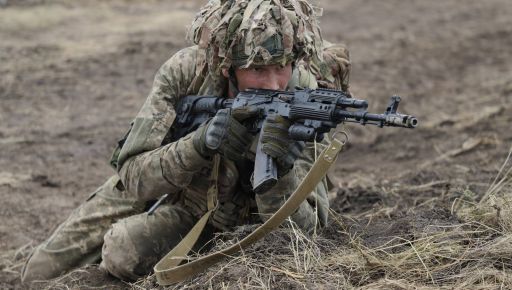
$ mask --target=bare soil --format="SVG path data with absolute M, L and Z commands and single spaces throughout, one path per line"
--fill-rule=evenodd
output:
M 457 224 L 457 220 L 449 211 L 456 198 L 473 193 L 483 194 L 496 175 L 512 143 L 512 16 L 512 6 L 508 0 L 427 1 L 319 0 L 313 2 L 325 9 L 321 24 L 326 40 L 345 43 L 351 52 L 352 65 L 351 90 L 357 97 L 369 100 L 371 111 L 382 113 L 392 94 L 402 95 L 401 111 L 418 117 L 421 126 L 413 130 L 345 125 L 351 140 L 330 175 L 339 189 L 332 197 L 332 210 L 358 220 L 351 229 L 360 234 L 369 248 L 388 242 L 385 238 L 428 231 L 428 225 Z M 204 1 L 115 0 L 106 2 L 97 0 L 88 1 L 0 0 L 0 270 L 0 289 L 25 288 L 20 284 L 19 271 L 30 249 L 47 238 L 60 222 L 114 171 L 107 165 L 111 151 L 144 101 L 158 67 L 179 49 L 190 44 L 184 40 L 187 26 Z M 76 277 L 62 283 L 63 287 L 101 287 L 94 278 L 91 283 Z M 357 285 L 362 286 L 375 280 L 368 278 Z M 101 275 L 92 267 L 93 277 Z M 106 278 L 104 286 L 114 283 Z

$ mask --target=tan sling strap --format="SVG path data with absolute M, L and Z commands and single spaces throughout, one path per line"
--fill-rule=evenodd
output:
M 220 155 L 216 154 L 213 160 L 213 166 L 210 178 L 210 185 L 207 194 L 207 211 L 199 220 L 184 238 L 165 256 L 155 265 L 154 270 L 156 274 L 159 268 L 167 269 L 171 269 L 179 265 L 186 257 L 197 241 L 205 226 L 212 212 L 215 211 L 218 192 L 218 178 L 220 162 Z
M 288 217 L 292 214 L 315 188 L 325 175 L 345 143 L 333 138 L 330 144 L 321 154 L 300 184 L 294 192 L 277 212 L 272 215 L 267 221 L 246 237 L 240 242 L 220 251 L 215 252 L 184 264 L 179 265 L 196 242 L 210 215 L 213 209 L 210 209 L 199 221 L 181 242 L 155 265 L 154 270 L 158 283 L 163 286 L 179 282 L 203 271 L 226 257 L 234 254 L 252 244 L 263 237 L 272 230 L 280 225 Z

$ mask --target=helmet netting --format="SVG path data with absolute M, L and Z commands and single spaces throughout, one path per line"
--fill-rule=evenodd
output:
M 244 68 L 254 65 L 285 64 L 291 61 L 305 61 L 306 63 L 320 61 L 322 57 L 322 39 L 317 20 L 318 13 L 306 0 L 211 0 L 200 11 L 193 22 L 188 36 L 203 50 L 204 54 L 199 60 L 201 66 L 207 64 L 210 71 L 218 72 L 221 68 L 240 67 Z

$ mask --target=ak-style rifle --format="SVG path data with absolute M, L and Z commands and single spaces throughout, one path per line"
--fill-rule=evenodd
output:
M 195 129 L 201 124 L 213 116 L 219 109 L 249 106 L 258 108 L 260 112 L 258 116 L 245 122 L 250 132 L 255 134 L 260 131 L 267 117 L 272 114 L 276 114 L 288 119 L 293 123 L 289 129 L 289 138 L 300 141 L 321 141 L 324 135 L 339 124 L 345 122 L 352 122 L 364 125 L 370 124 L 382 127 L 388 126 L 392 127 L 415 128 L 418 124 L 418 120 L 412 116 L 398 113 L 397 109 L 401 100 L 400 96 L 392 96 L 389 104 L 383 114 L 374 114 L 367 111 L 368 101 L 353 98 L 345 92 L 325 89 L 304 89 L 293 91 L 281 91 L 257 89 L 251 89 L 239 93 L 235 98 L 227 98 L 215 96 L 188 96 L 181 98 L 176 108 L 177 117 L 170 132 L 172 141 L 179 139 Z M 277 182 L 277 168 L 274 159 L 261 151 L 261 140 L 260 138 L 256 151 L 253 188 L 256 193 L 265 192 Z

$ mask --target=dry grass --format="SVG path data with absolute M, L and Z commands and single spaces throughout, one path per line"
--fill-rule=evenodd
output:
M 209 269 L 205 273 L 190 280 L 164 288 L 157 285 L 155 277 L 151 276 L 129 286 L 117 283 L 93 267 L 80 269 L 58 279 L 39 285 L 48 289 L 67 289 L 71 287 L 102 287 L 108 284 L 115 288 L 150 289 L 301 289 L 512 289 L 512 183 L 510 153 L 486 193 L 464 192 L 443 210 L 435 209 L 447 201 L 440 198 L 430 202 L 434 205 L 427 209 L 418 207 L 410 208 L 402 216 L 395 214 L 382 215 L 379 209 L 362 215 L 341 215 L 332 211 L 330 225 L 314 236 L 305 235 L 289 220 L 288 226 L 273 232 L 239 255 L 231 257 Z M 2 257 L 1 270 L 3 275 L 17 276 L 30 245 Z M 255 225 L 238 228 L 235 232 L 222 234 L 217 237 L 212 251 L 226 248 L 256 229 Z
M 441 199 L 434 200 L 430 210 L 409 209 L 403 218 L 393 219 L 375 212 L 378 217 L 360 220 L 332 213 L 330 226 L 317 236 L 305 236 L 293 224 L 274 232 L 248 250 L 213 267 L 202 275 L 164 289 L 202 289 L 206 287 L 212 289 L 418 289 L 512 289 L 512 166 L 509 155 L 486 193 L 464 192 L 455 200 L 450 210 L 448 204 L 444 216 L 434 209 L 441 203 Z M 215 249 L 223 248 L 237 241 L 254 228 L 245 227 L 236 232 L 217 237 Z M 154 277 L 150 277 L 133 285 L 138 289 L 157 287 Z M 370 234 L 377 229 L 380 236 Z
M 24 263 L 32 249 L 31 242 L 15 250 L 7 251 L 0 253 L 0 289 L 9 289 L 9 285 L 14 282 L 19 280 L 20 273 Z
M 23 261 L 28 255 L 32 249 L 31 243 L 23 246 L 17 249 L 12 251 L 8 251 L 0 254 L 0 271 L 4 273 L 19 274 L 20 271 L 23 265 Z

